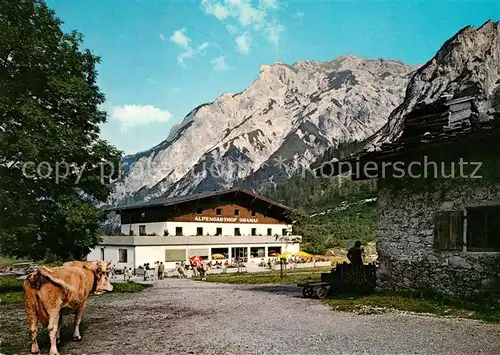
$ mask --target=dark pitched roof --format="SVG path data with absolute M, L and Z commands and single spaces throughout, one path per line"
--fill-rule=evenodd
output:
M 298 214 L 304 216 L 308 215 L 298 210 L 275 201 L 261 195 L 256 194 L 248 190 L 240 188 L 230 188 L 232 189 L 221 190 L 210 192 L 179 196 L 166 198 L 162 198 L 146 202 L 138 203 L 129 205 L 109 207 L 104 209 L 108 211 L 114 211 L 129 210 L 133 209 L 163 206 L 171 206 L 197 200 L 231 194 L 237 194 L 239 193 L 247 195 L 253 198 L 270 204 L 285 211 Z
M 355 174 L 356 167 L 368 162 L 391 159 L 413 151 L 436 147 L 457 141 L 464 142 L 470 140 L 487 139 L 493 135 L 500 134 L 500 112 L 487 112 L 487 119 L 481 118 L 474 101 L 474 97 L 463 97 L 447 101 L 443 100 L 430 104 L 417 107 L 404 118 L 404 129 L 400 137 L 395 141 L 382 144 L 379 149 L 370 151 L 366 150 L 339 161 L 326 163 L 316 169 L 316 176 L 334 176 L 350 171 Z

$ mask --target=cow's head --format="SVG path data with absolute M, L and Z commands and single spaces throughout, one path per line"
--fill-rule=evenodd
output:
M 94 294 L 101 294 L 107 291 L 112 291 L 113 287 L 109 280 L 109 270 L 111 263 L 110 261 L 92 261 L 88 263 L 85 267 L 90 269 L 94 272 L 96 279 L 95 278 Z

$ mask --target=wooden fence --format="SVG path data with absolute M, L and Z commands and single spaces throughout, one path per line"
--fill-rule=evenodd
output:
M 336 265 L 330 273 L 321 273 L 321 281 L 332 283 L 331 292 L 337 292 L 357 294 L 368 294 L 374 292 L 376 284 L 376 268 L 375 263 L 359 266 L 357 266 L 346 262 Z

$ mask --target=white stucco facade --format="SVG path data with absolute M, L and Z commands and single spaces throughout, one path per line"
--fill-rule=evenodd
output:
M 131 268 L 135 268 L 136 263 L 135 262 L 136 255 L 134 246 L 126 246 L 104 245 L 99 245 L 91 251 L 87 257 L 87 260 L 111 260 L 116 267 L 121 269 L 126 266 Z M 121 261 L 119 253 L 120 248 L 122 250 L 126 250 L 126 262 Z
M 295 253 L 299 251 L 299 243 L 281 242 L 270 236 L 260 236 L 255 236 L 104 236 L 101 244 L 91 251 L 86 260 L 109 260 L 120 269 L 126 266 L 136 269 L 145 263 L 153 264 L 157 261 L 163 262 L 167 270 L 175 268 L 175 263 L 195 255 L 211 260 L 211 256 L 216 253 L 221 254 L 227 254 L 227 259 L 231 261 L 238 256 L 245 257 L 248 263 L 259 263 L 262 259 L 267 260 L 270 252 L 286 253 L 285 252 Z M 288 239 L 296 239 L 301 237 L 291 236 Z
M 202 235 L 207 236 L 207 235 L 214 236 L 217 234 L 217 229 L 223 229 L 220 235 L 227 236 L 232 236 L 237 234 L 235 230 L 239 229 L 240 236 L 249 236 L 253 234 L 265 236 L 268 235 L 284 235 L 284 230 L 291 230 L 291 225 L 287 224 L 233 223 L 196 222 L 183 222 L 169 221 L 167 222 L 144 223 L 126 224 L 121 224 L 121 233 L 129 235 L 131 230 L 134 235 L 140 235 L 140 226 L 144 226 L 143 229 L 146 235 L 153 233 L 158 236 L 163 236 L 166 230 L 169 236 L 174 236 L 180 234 L 186 236 L 197 236 L 199 231 L 198 228 L 201 228 Z

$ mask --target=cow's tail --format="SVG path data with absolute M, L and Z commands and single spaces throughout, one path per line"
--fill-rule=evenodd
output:
M 34 272 L 28 276 L 27 280 L 29 284 L 33 289 L 38 290 L 42 287 L 42 285 L 48 281 L 69 291 L 76 291 L 74 286 L 61 279 L 54 274 L 54 271 L 46 267 L 41 266 Z

